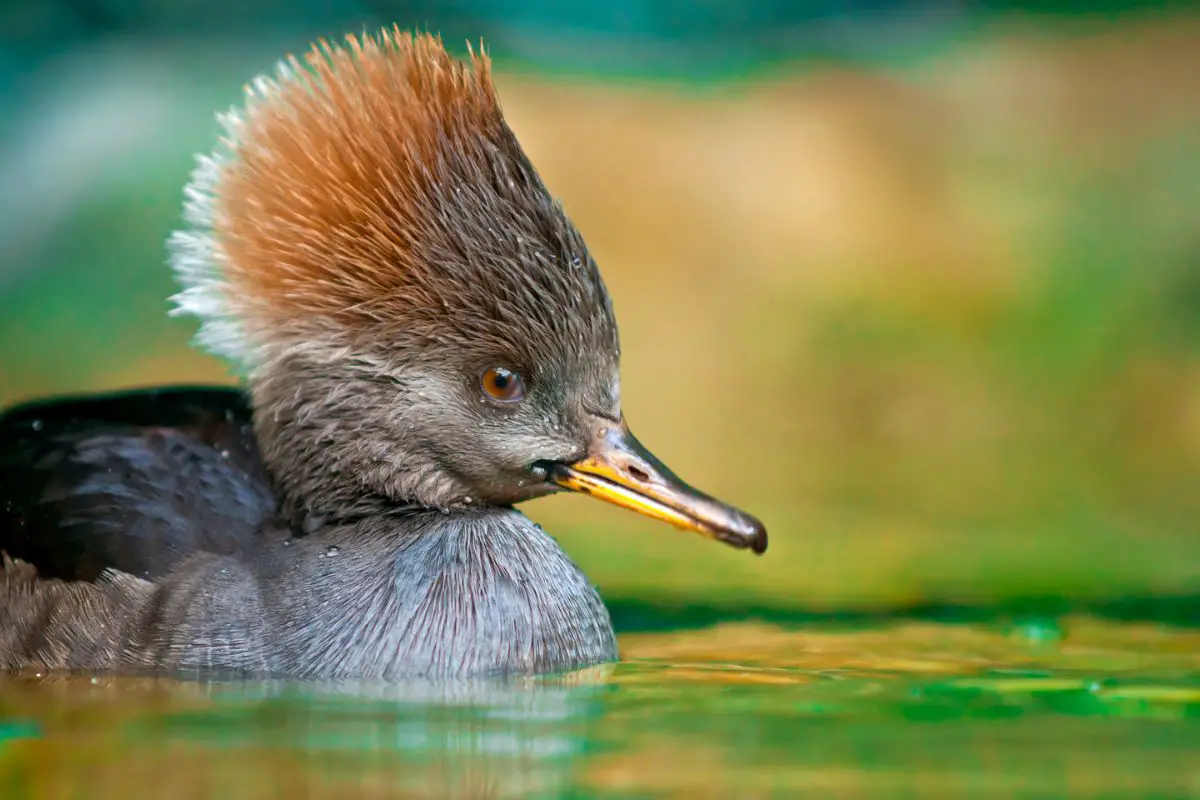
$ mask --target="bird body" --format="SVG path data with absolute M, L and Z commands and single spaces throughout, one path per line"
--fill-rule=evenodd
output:
M 629 431 L 620 408 L 618 335 L 610 297 L 582 238 L 547 191 L 503 119 L 485 55 L 472 55 L 473 69 L 449 57 L 436 39 L 391 31 L 336 47 L 322 44 L 251 86 L 245 107 L 225 116 L 226 135 L 216 153 L 202 158 L 187 190 L 186 225 L 171 241 L 172 264 L 182 284 L 176 310 L 200 318 L 199 343 L 238 366 L 247 389 L 175 388 L 34 403 L 0 415 L 0 665 L 87 669 L 226 670 L 308 677 L 449 677 L 556 671 L 614 660 L 618 654 L 609 615 L 594 588 L 548 535 L 511 506 L 559 490 L 579 491 L 758 553 L 766 548 L 766 532 L 757 520 L 687 486 L 641 446 Z

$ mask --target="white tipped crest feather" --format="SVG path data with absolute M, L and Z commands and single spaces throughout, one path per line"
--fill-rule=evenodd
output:
M 248 340 L 227 295 L 230 287 L 226 280 L 226 256 L 215 233 L 218 189 L 222 167 L 236 159 L 245 115 L 252 112 L 256 103 L 269 98 L 278 88 L 278 83 L 267 76 L 260 76 L 244 87 L 244 106 L 235 106 L 215 116 L 223 131 L 212 153 L 196 155 L 196 165 L 184 190 L 183 228 L 172 233 L 168 241 L 169 263 L 182 290 L 169 298 L 174 305 L 170 316 L 195 316 L 201 323 L 195 338 L 196 344 L 214 355 L 231 361 L 240 371 L 248 372 L 255 366 L 257 347 Z M 294 80 L 294 72 L 286 60 L 275 66 L 275 72 L 280 81 Z

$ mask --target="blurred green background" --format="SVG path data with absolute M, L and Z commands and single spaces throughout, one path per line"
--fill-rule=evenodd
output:
M 1200 20 L 1186 5 L 899 2 L 590 2 L 561 7 L 548 2 L 237 2 L 78 0 L 0 5 L 0 95 L 5 101 L 0 143 L 0 405 L 43 395 L 177 382 L 230 382 L 225 366 L 188 347 L 192 323 L 168 319 L 164 240 L 177 221 L 193 154 L 211 149 L 218 131 L 212 114 L 239 101 L 242 84 L 311 39 L 398 23 L 442 32 L 453 47 L 483 36 L 496 60 L 503 105 L 530 156 L 587 237 L 612 289 L 624 337 L 624 408 L 638 436 L 688 480 L 761 515 L 772 534 L 771 551 L 759 560 L 574 496 L 535 502 L 524 509 L 557 535 L 618 611 L 618 625 L 636 626 L 642 607 L 701 613 L 852 613 L 927 608 L 1081 607 L 1110 614 L 1200 621 Z

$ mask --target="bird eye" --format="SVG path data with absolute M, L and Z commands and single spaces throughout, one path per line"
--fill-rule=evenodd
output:
M 501 367 L 493 367 L 486 370 L 481 377 L 481 385 L 485 394 L 492 399 L 504 403 L 513 403 L 522 400 L 525 395 L 524 381 L 518 373 Z

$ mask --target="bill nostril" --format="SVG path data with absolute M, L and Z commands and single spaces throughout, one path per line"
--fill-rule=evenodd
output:
M 629 466 L 628 469 L 629 474 L 636 480 L 644 483 L 649 482 L 650 478 L 649 474 L 641 468 L 636 466 Z

